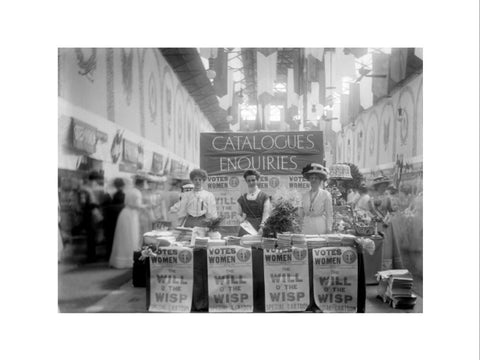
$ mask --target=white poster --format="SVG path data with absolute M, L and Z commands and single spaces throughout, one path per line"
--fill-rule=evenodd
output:
M 306 248 L 298 248 L 294 247 L 283 249 L 264 249 L 263 255 L 264 263 L 265 305 L 265 312 L 288 311 L 305 311 L 309 304 L 309 299 L 310 295 L 309 290 L 308 255 Z
M 193 285 L 193 250 L 189 248 L 175 247 L 166 247 L 158 249 L 156 257 L 150 257 L 150 302 L 149 311 L 164 312 L 191 312 Z
M 252 263 L 252 252 L 250 248 L 245 248 L 238 246 L 220 246 L 207 248 L 208 279 L 209 312 L 253 312 L 253 286 Z
M 214 194 L 216 201 L 218 215 L 224 217 L 221 226 L 234 227 L 238 227 L 239 223 L 236 217 L 237 213 L 238 200 L 241 195 L 247 192 L 247 186 L 243 176 L 236 176 L 221 175 L 217 176 L 209 176 L 205 188 Z M 281 188 L 298 191 L 300 194 L 309 190 L 310 186 L 309 182 L 303 178 L 301 174 L 297 175 L 262 175 L 258 183 L 258 188 L 268 195 L 272 196 Z
M 314 294 L 315 303 L 322 312 L 357 312 L 357 307 L 358 268 L 357 266 L 358 257 L 355 249 L 350 247 L 324 247 L 322 248 L 312 249 Z

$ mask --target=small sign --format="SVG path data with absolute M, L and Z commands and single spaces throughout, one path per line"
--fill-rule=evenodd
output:
M 162 312 L 190 312 L 191 310 L 193 287 L 193 250 L 190 248 L 176 247 L 166 247 L 158 249 L 156 257 L 150 257 L 150 302 L 149 311 Z
M 252 264 L 252 253 L 250 248 L 245 248 L 238 246 L 218 246 L 207 248 L 208 274 L 209 312 L 253 312 L 253 287 Z
M 137 164 L 138 158 L 138 145 L 135 143 L 124 139 L 123 142 L 124 142 L 123 151 L 123 161 L 130 163 Z
M 320 248 L 312 249 L 313 265 L 314 299 L 318 308 L 324 312 L 357 312 L 358 264 L 357 266 L 358 257 L 355 249 L 350 247 L 324 247 Z
M 96 128 L 76 119 L 72 118 L 73 122 L 73 147 L 78 150 L 83 151 L 89 154 L 92 154 L 96 152 L 97 131 Z
M 160 154 L 153 152 L 152 161 L 151 172 L 157 174 L 161 174 L 163 171 L 163 156 Z
M 264 249 L 263 253 L 264 263 L 265 305 L 265 312 L 290 311 L 305 311 L 309 304 L 310 299 L 308 265 L 308 252 L 306 248 L 292 247 L 294 248 L 276 249 Z

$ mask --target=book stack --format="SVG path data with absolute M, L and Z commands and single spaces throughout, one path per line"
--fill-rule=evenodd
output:
M 401 269 L 397 270 L 393 270 L 381 271 L 376 274 L 379 282 L 377 289 L 377 296 L 381 298 L 385 302 L 389 302 L 393 308 L 412 308 L 415 306 L 417 297 L 413 292 L 413 278 L 411 273 L 406 269 Z
M 192 245 L 193 245 L 197 248 L 206 248 L 209 243 L 209 238 L 207 237 L 195 237 L 194 241 Z
M 286 233 L 282 234 L 277 234 L 277 246 L 280 248 L 287 248 L 292 246 L 292 235 L 289 233 Z
M 273 238 L 262 238 L 262 245 L 263 249 L 276 249 L 277 239 Z
M 306 244 L 306 240 L 308 236 L 312 236 L 311 235 L 297 234 L 292 234 L 291 236 L 292 242 L 292 246 L 305 246 Z
M 322 247 L 326 245 L 327 243 L 327 239 L 319 235 L 305 235 L 305 240 L 308 249 L 312 249 Z
M 241 237 L 231 236 L 227 236 L 225 239 L 225 244 L 228 246 L 238 246 L 240 245 Z
M 240 245 L 245 246 L 252 247 L 256 247 L 260 248 L 262 245 L 262 236 L 260 235 L 243 235 L 240 241 Z
M 178 227 L 172 231 L 172 235 L 175 237 L 177 242 L 188 243 L 190 243 L 192 239 L 192 228 Z
M 220 246 L 224 246 L 226 245 L 226 241 L 223 239 L 212 239 L 208 238 L 208 247 Z

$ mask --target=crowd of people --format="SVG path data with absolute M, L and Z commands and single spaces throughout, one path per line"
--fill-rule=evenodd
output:
M 145 176 L 137 176 L 131 181 L 127 179 L 115 178 L 105 185 L 103 176 L 95 171 L 90 173 L 87 181 L 78 193 L 80 206 L 83 212 L 82 223 L 87 245 L 87 262 L 97 261 L 96 247 L 103 240 L 106 246 L 106 253 L 110 266 L 117 268 L 127 268 L 133 266 L 132 253 L 141 247 L 142 235 L 150 230 L 158 223 L 174 229 L 178 226 L 189 227 L 202 226 L 206 220 L 218 218 L 215 197 L 211 192 L 203 189 L 208 174 L 203 169 L 195 169 L 189 173 L 191 182 L 173 179 L 169 182 L 155 180 Z M 327 187 L 329 170 L 321 164 L 310 163 L 302 171 L 302 175 L 310 184 L 310 189 L 302 195 L 298 213 L 302 226 L 302 232 L 306 234 L 323 234 L 332 232 L 334 205 L 348 205 L 356 211 L 363 211 L 382 224 L 380 231 L 385 240 L 386 251 L 392 254 L 387 267 L 402 267 L 400 254 L 395 241 L 390 241 L 393 236 L 391 223 L 392 215 L 398 212 L 413 214 L 421 210 L 421 192 L 415 195 L 408 186 L 402 186 L 399 192 L 387 177 L 376 177 L 369 186 L 362 182 L 357 189 L 340 187 Z M 271 197 L 259 189 L 258 184 L 261 174 L 255 170 L 247 170 L 243 175 L 248 190 L 237 199 L 237 219 L 240 225 L 238 237 L 249 233 L 250 228 L 261 235 L 264 226 L 272 211 Z

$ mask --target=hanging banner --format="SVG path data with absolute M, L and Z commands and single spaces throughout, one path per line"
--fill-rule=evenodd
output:
M 123 140 L 124 143 L 123 150 L 123 161 L 126 162 L 133 164 L 137 164 L 138 158 L 138 146 L 137 144 L 126 139 Z
M 152 157 L 152 162 L 151 169 L 152 173 L 157 174 L 162 174 L 163 170 L 163 156 L 160 154 L 153 152 Z
M 207 248 L 208 266 L 208 283 L 209 305 L 209 312 L 253 312 L 253 286 L 252 263 L 252 256 L 251 249 L 238 246 L 219 246 Z
M 323 135 L 322 131 L 304 131 L 300 132 L 268 132 L 254 133 L 250 132 L 240 133 L 200 133 L 200 166 L 210 175 L 230 174 L 234 173 L 241 174 L 248 169 L 255 169 L 264 174 L 299 174 L 304 166 L 312 162 L 322 163 L 324 159 Z
M 265 305 L 265 312 L 290 311 L 305 311 L 309 304 L 309 299 L 310 295 L 309 290 L 308 257 L 306 248 L 295 248 L 275 249 L 264 249 L 263 253 L 264 263 Z
M 158 248 L 157 257 L 150 257 L 150 302 L 149 311 L 164 312 L 190 312 L 192 303 L 193 283 L 193 249 L 189 248 L 175 247 Z
M 358 280 L 357 253 L 355 249 L 350 247 L 325 247 L 321 248 L 312 249 L 314 294 L 315 303 L 322 312 L 357 312 L 357 294 Z
M 73 135 L 72 144 L 75 149 L 82 151 L 88 154 L 92 154 L 96 152 L 97 134 L 97 130 L 96 128 L 76 119 L 72 118 L 72 131 Z

